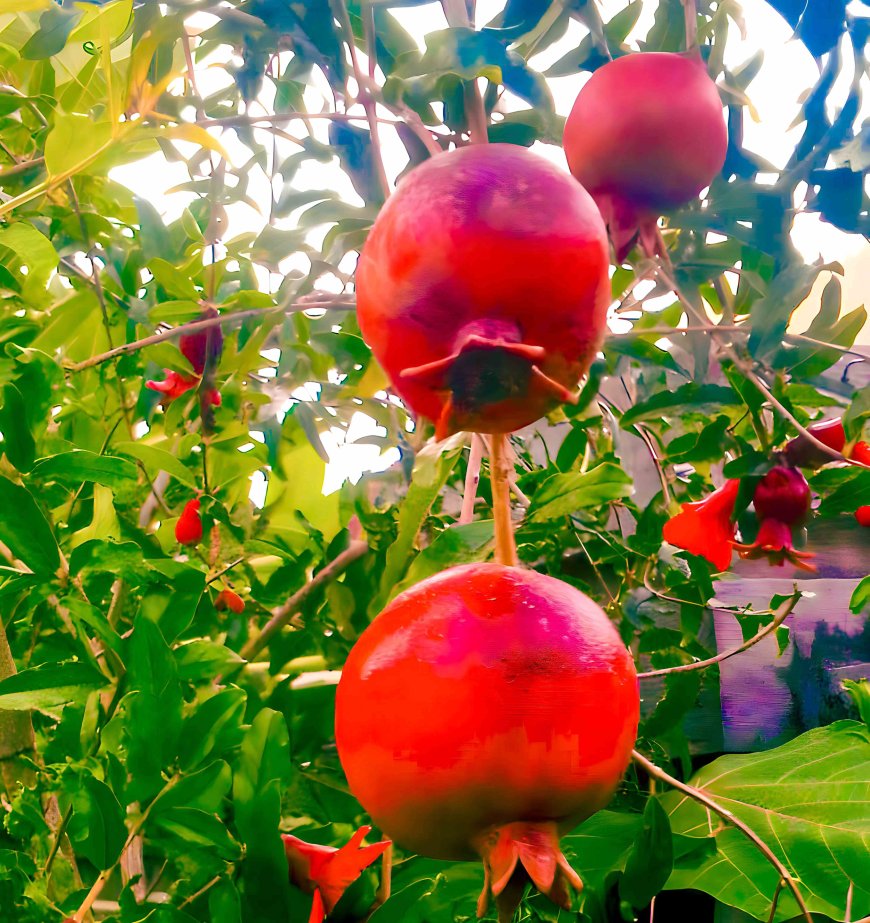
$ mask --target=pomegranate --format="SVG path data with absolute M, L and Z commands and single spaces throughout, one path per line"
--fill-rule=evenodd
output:
M 181 545 L 195 545 L 202 539 L 203 527 L 200 515 L 200 499 L 193 499 L 187 502 L 175 526 L 175 538 Z
M 570 170 L 593 196 L 607 224 L 619 261 L 626 256 L 639 232 L 651 236 L 658 216 L 693 199 L 723 167 L 727 148 L 727 134 L 719 94 L 702 61 L 694 55 L 653 52 L 626 55 L 598 68 L 580 91 L 565 126 L 564 147 Z
M 784 455 L 790 465 L 808 468 L 817 468 L 836 460 L 813 444 L 801 433 L 785 445 Z M 841 418 L 835 418 L 808 425 L 806 430 L 826 446 L 838 452 L 843 452 L 846 442 L 846 435 Z
M 811 501 L 810 488 L 803 474 L 796 468 L 775 466 L 758 483 L 753 496 L 753 504 L 759 523 L 759 528 L 755 541 L 749 544 L 734 543 L 741 557 L 752 559 L 766 557 L 771 565 L 783 566 L 786 560 L 802 570 L 815 571 L 815 567 L 806 562 L 815 556 L 811 553 L 798 551 L 793 546 L 793 528 L 801 525 L 809 513 Z
M 357 310 L 361 332 L 401 397 L 416 412 L 435 421 L 438 439 L 461 430 L 502 433 L 527 425 L 573 395 L 573 391 L 601 345 L 610 293 L 606 231 L 595 204 L 583 188 L 559 169 L 524 148 L 504 143 L 470 146 L 437 155 L 415 168 L 402 182 L 379 214 L 361 254 L 356 275 Z
M 855 512 L 855 518 L 860 525 L 866 527 L 870 527 L 870 505 L 865 505 L 858 508 Z
M 663 539 L 671 544 L 705 558 L 720 571 L 726 571 L 731 562 L 736 531 L 736 525 L 732 518 L 740 484 L 739 480 L 731 479 L 702 500 L 682 504 L 681 511 L 665 523 L 663 530 Z
M 482 857 L 487 875 L 479 909 L 483 913 L 492 892 L 502 920 L 509 920 L 529 879 L 559 905 L 570 907 L 570 888 L 583 886 L 558 847 L 559 836 L 607 804 L 626 768 L 637 732 L 639 701 L 634 663 L 615 629 L 599 606 L 579 591 L 554 578 L 513 567 L 488 563 L 457 566 L 423 581 L 396 597 L 364 632 L 348 657 L 336 694 L 336 743 L 350 788 L 380 828 L 403 847 L 434 858 L 460 860 Z

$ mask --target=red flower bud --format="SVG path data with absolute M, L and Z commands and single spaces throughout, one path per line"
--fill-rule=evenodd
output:
M 729 567 L 732 556 L 732 544 L 735 537 L 736 525 L 731 521 L 740 483 L 738 479 L 728 481 L 702 500 L 683 504 L 680 512 L 666 523 L 663 530 L 663 538 L 673 545 L 705 558 L 721 572 Z
M 346 889 L 358 878 L 360 874 L 391 846 L 390 840 L 363 846 L 362 841 L 371 829 L 369 825 L 358 829 L 347 844 L 339 848 L 307 843 L 293 836 L 287 835 L 282 836 L 289 867 L 290 882 L 306 893 L 313 894 L 314 898 L 309 923 L 321 923 L 333 910 Z
M 202 539 L 203 531 L 202 521 L 199 513 L 200 505 L 199 499 L 194 499 L 187 502 L 182 513 L 175 526 L 175 538 L 181 545 L 195 545 Z
M 161 381 L 150 380 L 146 382 L 146 387 L 162 394 L 161 401 L 164 405 L 174 400 L 183 394 L 197 386 L 198 378 L 186 376 L 165 368 L 166 377 Z
M 222 589 L 218 595 L 214 604 L 216 610 L 221 611 L 228 609 L 234 613 L 239 614 L 243 612 L 245 608 L 245 604 L 242 598 L 231 589 Z
M 865 527 L 870 527 L 870 505 L 865 505 L 858 508 L 855 512 L 855 517 L 859 524 Z
M 758 520 L 775 519 L 790 526 L 803 522 L 810 508 L 811 496 L 809 486 L 804 476 L 798 469 L 780 466 L 771 469 L 762 479 L 757 486 L 753 498 L 753 503 Z

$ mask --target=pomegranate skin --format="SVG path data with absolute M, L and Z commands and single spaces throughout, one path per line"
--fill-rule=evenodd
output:
M 405 848 L 437 859 L 468 860 L 487 853 L 484 841 L 507 831 L 521 841 L 532 827 L 558 851 L 556 838 L 607 804 L 629 763 L 640 712 L 635 666 L 613 625 L 594 602 L 568 584 L 537 573 L 496 564 L 473 564 L 452 568 L 420 583 L 394 599 L 362 635 L 348 657 L 336 694 L 336 742 L 350 788 L 378 826 Z
M 458 431 L 509 432 L 533 422 L 572 394 L 602 342 L 610 293 L 606 228 L 591 197 L 563 171 L 524 148 L 504 143 L 471 146 L 436 155 L 413 170 L 400 184 L 381 211 L 363 249 L 356 272 L 357 311 L 361 332 L 400 396 L 417 413 L 435 421 L 439 439 Z
M 592 195 L 603 215 L 618 251 L 630 246 L 639 226 L 691 200 L 712 181 L 724 164 L 727 148 L 727 134 L 722 105 L 715 85 L 699 58 L 672 53 L 653 52 L 625 55 L 597 69 L 579 93 L 565 126 L 564 147 L 570 170 Z

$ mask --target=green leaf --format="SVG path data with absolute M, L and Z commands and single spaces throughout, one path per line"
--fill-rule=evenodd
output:
M 242 726 L 246 703 L 246 696 L 243 690 L 233 687 L 219 692 L 201 703 L 193 714 L 185 720 L 179 746 L 179 763 L 186 770 L 202 764 L 209 756 L 235 747 L 241 742 Z
M 493 520 L 481 520 L 461 525 L 454 525 L 441 532 L 412 562 L 400 587 L 401 591 L 422 580 L 450 567 L 483 560 L 488 555 L 494 536 Z
M 137 459 L 143 463 L 147 471 L 152 475 L 159 471 L 163 471 L 175 478 L 181 483 L 193 488 L 197 487 L 195 475 L 173 454 L 163 449 L 140 442 L 121 442 L 113 445 L 113 450 L 122 455 L 126 455 Z
M 28 490 L 0 476 L 0 540 L 7 545 L 15 556 L 20 559 L 36 573 L 47 575 L 56 573 L 60 566 L 60 553 L 50 525 Z M 27 528 L 22 528 L 23 523 L 27 524 Z
M 57 54 L 63 49 L 71 32 L 82 17 L 83 13 L 78 9 L 53 5 L 50 9 L 46 10 L 40 18 L 38 29 L 28 40 L 21 50 L 21 56 L 26 59 L 33 60 L 42 60 Z
M 153 816 L 154 825 L 162 832 L 174 836 L 184 844 L 181 848 L 197 848 L 216 852 L 222 859 L 230 861 L 239 857 L 240 851 L 239 845 L 230 835 L 225 825 L 215 814 L 184 806 L 177 806 L 167 811 L 161 811 Z
M 528 514 L 529 522 L 543 522 L 561 518 L 585 508 L 598 508 L 607 503 L 630 495 L 632 491 L 632 480 L 617 464 L 606 462 L 585 473 L 573 472 L 553 475 L 545 480 L 533 496 Z
M 179 646 L 173 652 L 176 659 L 179 679 L 193 681 L 211 680 L 224 674 L 229 670 L 245 663 L 237 653 L 224 645 L 207 639 L 192 641 Z
M 26 221 L 19 221 L 0 228 L 0 259 L 20 289 L 23 299 L 38 302 L 40 298 L 46 298 L 45 290 L 52 273 L 58 266 L 59 256 L 49 239 Z M 8 256 L 3 250 L 10 252 Z
M 117 488 L 137 479 L 138 473 L 135 465 L 125 459 L 116 456 L 102 455 L 80 449 L 73 450 L 37 460 L 30 476 L 44 480 L 58 480 L 79 484 L 83 482 L 93 482 L 112 488 Z
M 153 804 L 150 816 L 156 818 L 174 810 L 178 807 L 194 808 L 211 813 L 219 809 L 232 784 L 232 772 L 228 764 L 222 760 L 217 760 L 200 770 L 182 777 L 176 784 L 167 788 Z
M 90 775 L 85 775 L 72 798 L 73 813 L 68 826 L 68 833 L 77 853 L 88 859 L 97 869 L 104 870 L 112 867 L 119 857 L 127 838 L 127 830 L 125 824 L 125 813 L 114 793 L 108 785 Z
M 416 455 L 411 483 L 399 514 L 399 528 L 397 537 L 387 553 L 386 564 L 380 583 L 380 590 L 370 603 L 369 612 L 371 616 L 376 615 L 396 592 L 399 583 L 409 565 L 417 535 L 428 514 L 433 502 L 440 493 L 457 462 L 466 437 L 463 433 L 446 440 L 428 445 Z
M 673 868 L 673 844 L 668 816 L 656 798 L 648 798 L 644 812 L 642 829 L 626 862 L 623 875 L 619 883 L 620 896 L 637 908 L 646 907 L 655 895 L 664 888 Z
M 3 390 L 3 405 L 0 411 L 0 430 L 3 436 L 3 449 L 8 459 L 19 471 L 26 472 L 32 467 L 36 452 L 36 445 L 28 424 L 26 406 L 20 391 L 13 383 L 7 383 Z
M 861 580 L 853 592 L 849 604 L 850 610 L 857 615 L 861 613 L 870 603 L 870 575 Z
M 53 126 L 45 141 L 45 164 L 50 178 L 63 177 L 87 168 L 97 156 L 107 148 L 112 139 L 113 125 L 107 120 L 96 121 L 89 116 L 76 113 L 56 113 Z
M 751 827 L 793 873 L 810 909 L 841 920 L 845 918 L 846 897 L 852 884 L 852 917 L 861 919 L 870 913 L 870 891 L 864 883 L 870 882 L 870 860 L 866 847 L 870 833 L 870 730 L 862 723 L 840 720 L 829 726 L 811 730 L 785 745 L 766 752 L 724 756 L 703 768 L 690 782 Z M 673 792 L 661 798 L 675 834 L 700 839 L 715 837 L 717 852 L 699 857 L 696 853 L 678 860 L 668 887 L 696 887 L 761 919 L 767 919 L 779 876 L 757 849 L 732 827 L 711 825 L 708 811 L 684 794 Z M 786 895 L 776 919 L 789 919 L 796 915 L 793 902 Z
M 0 710 L 52 709 L 72 702 L 84 703 L 95 690 L 104 689 L 108 684 L 107 678 L 88 664 L 72 661 L 64 663 L 50 663 L 20 671 L 0 681 Z
M 711 416 L 726 406 L 740 406 L 740 400 L 733 389 L 721 385 L 690 382 L 681 386 L 672 391 L 662 391 L 628 409 L 620 418 L 620 426 L 624 429 L 638 422 L 691 412 Z
M 426 37 L 426 50 L 420 59 L 403 62 L 399 69 L 400 74 L 407 77 L 424 75 L 427 81 L 450 73 L 468 81 L 482 76 L 497 84 L 502 84 L 533 107 L 553 111 L 553 100 L 549 87 L 541 75 L 531 69 L 519 55 L 508 49 L 505 41 L 496 30 L 486 29 L 478 31 L 463 27 L 459 27 L 429 33 Z

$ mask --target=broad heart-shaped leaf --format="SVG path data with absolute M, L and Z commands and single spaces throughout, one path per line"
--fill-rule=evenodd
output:
M 632 480 L 617 464 L 606 462 L 585 473 L 575 472 L 553 475 L 545 481 L 534 495 L 529 511 L 529 522 L 542 522 L 560 518 L 583 508 L 596 508 L 605 503 L 630 495 L 632 490 Z
M 840 721 L 808 732 L 785 745 L 766 752 L 725 756 L 705 767 L 690 781 L 751 827 L 792 872 L 809 908 L 839 920 L 844 920 L 847 894 L 852 884 L 852 920 L 870 915 L 870 729 L 860 722 Z M 696 838 L 715 837 L 716 851 L 702 856 L 692 852 L 678 860 L 668 887 L 692 887 L 700 889 L 763 920 L 767 919 L 779 876 L 760 853 L 739 832 L 717 822 L 705 808 L 681 793 L 671 792 L 661 798 L 675 834 Z M 795 904 L 784 896 L 776 919 L 788 919 L 795 915 Z
M 111 867 L 119 857 L 127 837 L 124 811 L 112 790 L 103 782 L 87 774 L 74 794 L 72 800 L 73 813 L 69 825 L 68 831 L 77 853 L 83 855 L 97 868 L 103 870 Z
M 49 664 L 20 671 L 0 681 L 0 707 L 4 710 L 21 710 L 54 708 L 71 702 L 85 702 L 92 692 L 108 685 L 106 677 L 87 663 L 72 662 Z
M 80 449 L 73 450 L 44 458 L 36 462 L 31 473 L 32 477 L 47 480 L 58 480 L 73 484 L 92 482 L 115 488 L 137 479 L 138 473 L 135 465 L 126 459 L 113 456 L 103 455 Z
M 8 478 L 0 477 L 0 539 L 16 557 L 21 559 L 34 573 L 43 575 L 54 574 L 60 566 L 60 552 L 50 525 L 28 489 L 12 483 Z

